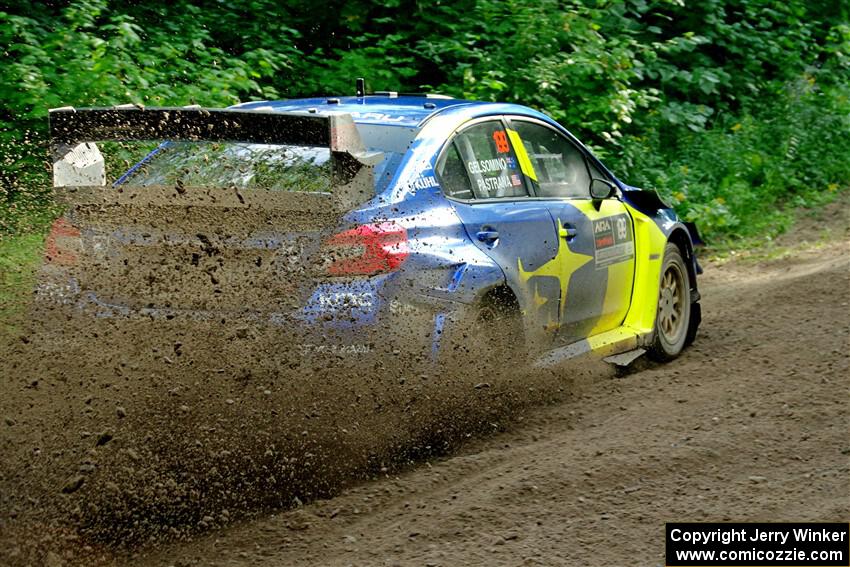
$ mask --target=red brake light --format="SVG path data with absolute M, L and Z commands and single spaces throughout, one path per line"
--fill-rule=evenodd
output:
M 409 255 L 408 241 L 406 229 L 392 222 L 383 222 L 363 225 L 339 233 L 331 237 L 324 245 L 324 255 L 328 262 L 324 271 L 326 275 L 333 276 L 371 275 L 396 271 Z
M 45 242 L 45 257 L 48 262 L 59 265 L 64 265 L 68 266 L 76 264 L 81 245 L 80 236 L 80 230 L 72 225 L 64 218 L 60 217 L 53 224 Z

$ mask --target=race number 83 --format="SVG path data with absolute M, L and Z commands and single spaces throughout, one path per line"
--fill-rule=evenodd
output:
M 496 144 L 496 148 L 498 153 L 509 153 L 509 147 L 507 137 L 505 131 L 501 130 L 493 132 L 492 136 Z

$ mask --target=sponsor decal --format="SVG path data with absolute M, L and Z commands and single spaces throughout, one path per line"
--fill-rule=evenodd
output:
M 390 303 L 389 307 L 390 311 L 393 315 L 411 315 L 416 313 L 420 311 L 420 309 L 413 305 L 401 302 L 395 299 L 393 299 Z
M 314 344 L 305 343 L 298 345 L 302 356 L 324 354 L 335 356 L 340 355 L 358 355 L 370 353 L 372 349 L 370 345 L 366 344 L 349 344 L 345 345 L 323 344 Z
M 369 310 L 373 308 L 375 299 L 374 295 L 369 292 L 333 292 L 320 295 L 316 298 L 316 302 L 320 308 L 327 310 L 335 310 L 351 308 L 356 308 Z
M 517 165 L 516 164 L 516 160 L 512 157 L 507 157 L 506 160 L 508 168 L 512 169 L 516 169 Z
M 479 174 L 506 171 L 509 167 L 508 162 L 506 158 L 500 157 L 498 158 L 479 160 L 472 160 L 467 162 L 467 168 L 470 173 Z
M 511 182 L 513 186 L 519 186 L 523 183 L 522 182 L 520 178 L 519 175 L 515 174 L 511 174 Z
M 413 188 L 418 189 L 425 189 L 435 187 L 440 187 L 434 175 L 420 175 L 411 184 Z
M 365 121 L 394 122 L 401 122 L 409 119 L 404 116 L 391 116 L 385 113 L 371 112 L 367 112 L 363 113 L 355 111 L 349 113 L 354 118 L 358 118 Z
M 496 194 L 497 191 L 511 186 L 511 180 L 507 177 L 500 176 L 495 178 L 486 178 L 477 180 L 477 184 L 480 192 L 490 195 Z
M 595 264 L 597 268 L 601 268 L 630 259 L 634 256 L 634 249 L 632 233 L 627 214 L 614 215 L 593 221 L 594 252 Z
M 432 172 L 433 168 L 430 162 L 422 161 L 413 168 L 414 175 L 418 177 L 428 174 L 428 172 Z

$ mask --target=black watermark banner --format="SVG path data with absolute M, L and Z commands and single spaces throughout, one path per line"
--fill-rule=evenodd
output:
M 710 567 L 717 566 L 740 567 L 846 567 L 850 566 L 850 524 L 844 523 L 666 523 L 666 566 L 671 567 Z

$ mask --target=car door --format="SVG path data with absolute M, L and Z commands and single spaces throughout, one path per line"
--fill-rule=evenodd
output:
M 527 330 L 539 331 L 541 337 L 554 336 L 557 329 L 560 309 L 560 290 L 557 276 L 552 269 L 557 253 L 558 239 L 548 205 L 529 198 L 528 188 L 502 118 L 487 118 L 470 124 L 458 131 L 444 148 L 437 164 L 437 173 L 442 189 L 451 202 L 469 236 L 482 251 L 500 266 L 525 315 Z
M 549 208 L 559 235 L 559 276 L 562 293 L 559 335 L 560 341 L 568 343 L 616 328 L 622 324 L 631 303 L 634 273 L 634 245 L 632 220 L 625 206 L 616 195 L 603 199 L 592 199 L 590 193 L 591 180 L 595 178 L 610 180 L 590 161 L 583 150 L 559 131 L 541 121 L 520 117 L 509 117 L 508 132 L 531 193 Z

